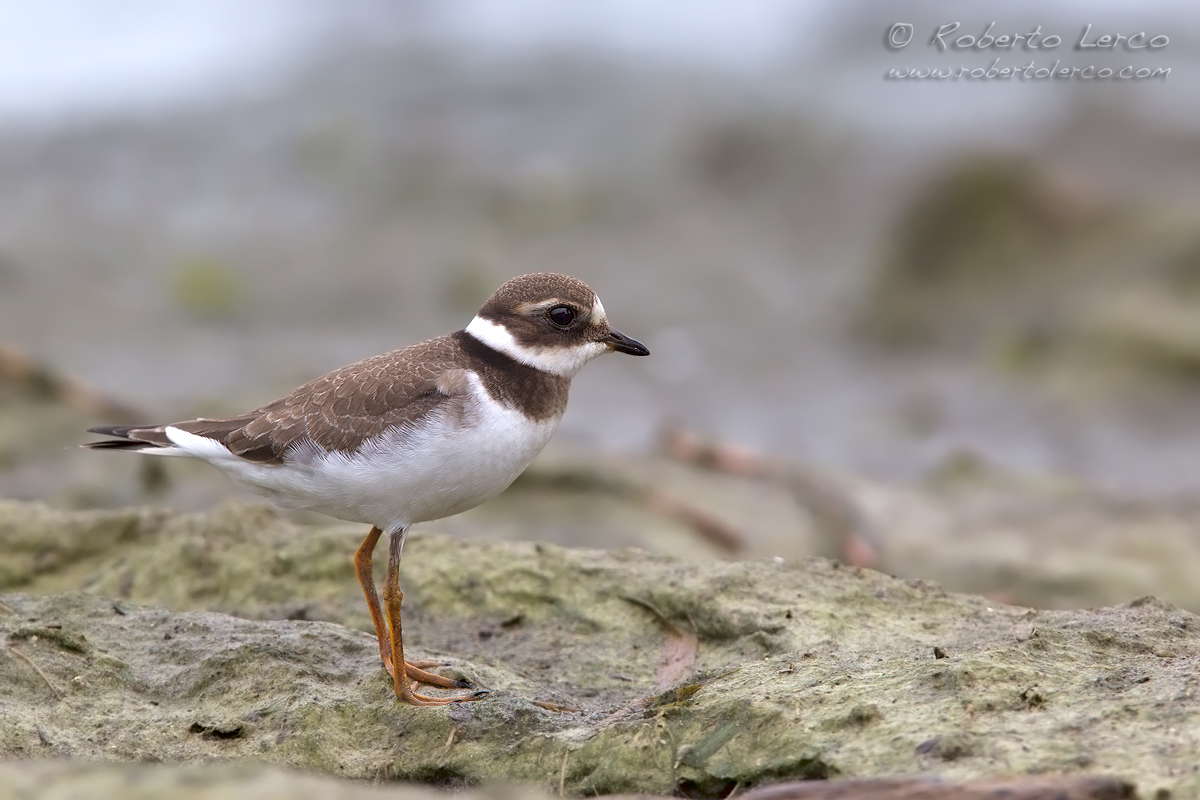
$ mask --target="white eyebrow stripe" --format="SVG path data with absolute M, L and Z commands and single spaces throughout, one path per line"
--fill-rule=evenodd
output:
M 544 312 L 558 306 L 566 306 L 574 308 L 582 308 L 586 311 L 594 311 L 599 304 L 598 298 L 590 308 L 586 307 L 581 307 L 573 301 L 566 300 L 559 298 L 551 298 L 546 300 L 535 302 L 525 302 L 520 304 L 517 308 L 518 313 L 534 314 Z M 601 313 L 604 307 L 600 306 Z

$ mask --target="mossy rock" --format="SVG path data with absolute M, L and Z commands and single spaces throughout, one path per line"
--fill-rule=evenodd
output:
M 303 529 L 257 509 L 188 517 L 159 512 L 67 513 L 11 504 L 0 508 L 0 544 L 27 552 L 40 534 L 84 544 L 90 534 L 114 543 L 111 554 L 72 560 L 62 546 L 44 550 L 41 577 L 25 581 L 24 592 L 50 580 L 61 591 L 73 580 L 99 594 L 4 594 L 0 625 L 10 656 L 0 660 L 0 759 L 55 758 L 181 764 L 259 762 L 331 776 L 460 787 L 506 780 L 579 795 L 637 791 L 711 796 L 783 780 L 929 773 L 955 778 L 1035 773 L 1083 774 L 1100 770 L 1153 789 L 1178 787 L 1194 757 L 1200 708 L 1185 701 L 1200 658 L 1200 619 L 1153 598 L 1110 609 L 1045 612 L 1012 607 L 821 560 L 696 564 L 636 551 L 577 550 L 537 544 L 464 542 L 433 535 L 413 538 L 404 563 L 406 641 L 413 656 L 440 658 L 452 673 L 491 691 L 488 699 L 435 710 L 396 705 L 371 633 L 330 622 L 239 617 L 180 608 L 209 605 L 265 618 L 287 595 L 365 628 L 349 557 L 362 532 L 343 527 Z
M 891 225 L 876 275 L 858 312 L 859 329 L 875 341 L 904 344 L 957 341 L 966 333 L 973 343 L 995 337 L 1027 336 L 1031 330 L 1045 336 L 1035 323 L 1039 310 L 1022 308 L 1031 292 L 1044 296 L 1057 294 L 1061 277 L 1053 273 L 1077 274 L 1080 265 L 1069 253 L 1093 237 L 1104 216 L 1053 184 L 1039 167 L 1028 161 L 990 156 L 967 158 L 939 172 L 918 188 Z

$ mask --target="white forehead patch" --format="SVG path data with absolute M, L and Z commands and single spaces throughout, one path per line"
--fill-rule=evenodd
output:
M 608 346 L 599 342 L 588 342 L 572 346 L 529 347 L 518 343 L 505 326 L 476 315 L 464 331 L 484 344 L 528 366 L 567 378 L 572 378 L 588 361 L 609 350 Z
M 607 318 L 605 310 L 598 296 L 597 295 L 592 310 L 592 318 L 607 325 Z

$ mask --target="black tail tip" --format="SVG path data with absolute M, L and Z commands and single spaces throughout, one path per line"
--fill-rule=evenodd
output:
M 140 442 L 127 439 L 111 439 L 95 442 L 89 442 L 81 445 L 84 449 L 103 450 L 140 450 L 147 449 L 154 446 L 144 442 Z
M 127 438 L 129 431 L 133 430 L 135 426 L 98 426 L 89 428 L 88 427 L 87 432 L 106 436 L 111 436 L 121 438 Z

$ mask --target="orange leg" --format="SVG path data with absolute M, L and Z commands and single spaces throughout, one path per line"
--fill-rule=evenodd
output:
M 418 694 L 413 691 L 413 682 L 408 673 L 408 666 L 403 654 L 401 616 L 401 606 L 403 595 L 399 588 L 399 565 L 406 530 L 402 528 L 391 532 L 389 540 L 389 552 L 388 569 L 384 587 L 384 602 L 387 608 L 387 617 L 390 629 L 391 649 L 391 659 L 393 664 L 406 664 L 406 670 L 393 670 L 394 690 L 400 701 L 415 705 L 434 706 L 483 699 L 489 692 L 478 691 L 466 696 L 445 698 L 435 698 Z
M 463 698 L 429 698 L 412 692 L 412 682 L 421 682 L 445 688 L 470 689 L 470 684 L 427 672 L 423 668 L 439 665 L 436 661 L 406 662 L 403 657 L 400 622 L 400 604 L 403 595 L 398 590 L 398 568 L 404 533 L 403 529 L 391 535 L 389 567 L 384 596 L 388 606 L 387 620 L 391 620 L 391 632 L 383 613 L 373 579 L 372 554 L 382 531 L 374 526 L 354 556 L 356 571 L 365 596 L 375 629 L 384 667 L 393 679 L 397 696 L 403 701 L 419 705 L 436 705 L 480 699 L 488 693 L 482 691 Z M 396 661 L 406 666 L 398 679 L 393 665 Z
M 354 562 L 359 581 L 365 595 L 376 633 L 382 661 L 389 674 L 393 672 L 391 660 L 390 646 L 385 646 L 388 636 L 386 624 L 374 582 L 372 561 L 373 553 L 382 530 L 377 527 L 373 527 L 360 547 L 355 553 Z

